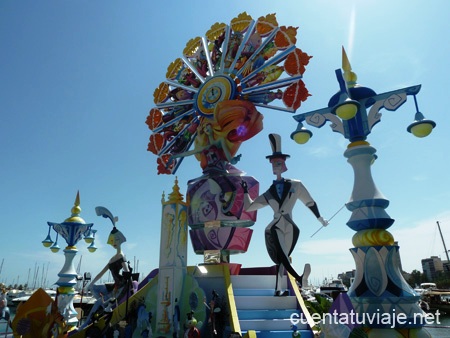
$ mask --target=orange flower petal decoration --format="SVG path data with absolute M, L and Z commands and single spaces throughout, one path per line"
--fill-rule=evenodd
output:
M 285 61 L 284 66 L 285 71 L 291 76 L 293 76 L 302 75 L 305 71 L 305 66 L 309 63 L 309 59 L 313 57 L 305 53 L 300 50 L 301 49 L 296 48 L 293 52 L 289 54 Z
M 161 174 L 171 174 L 172 172 L 172 170 L 175 164 L 175 161 L 173 161 L 170 165 L 166 164 L 169 162 L 171 155 L 165 154 L 164 154 L 157 159 L 157 171 L 158 175 Z
M 202 144 L 207 146 L 203 131 L 198 125 L 207 119 L 213 126 L 216 139 L 222 138 L 232 157 L 236 153 L 241 143 L 262 129 L 262 115 L 256 111 L 256 106 L 267 107 L 282 111 L 295 111 L 310 95 L 304 83 L 300 80 L 311 57 L 296 47 L 298 28 L 290 26 L 279 26 L 275 13 L 264 14 L 254 18 L 244 11 L 226 23 L 217 22 L 212 24 L 206 32 L 190 39 L 183 48 L 181 55 L 168 65 L 165 78 L 153 92 L 154 107 L 149 112 L 145 122 L 150 130 L 147 150 L 157 155 L 158 174 L 175 174 L 183 159 L 172 159 L 172 155 L 184 153 L 193 147 L 198 150 Z M 213 100 L 213 92 L 200 92 L 201 80 L 216 77 L 227 76 L 235 81 L 235 91 L 214 101 L 214 119 L 201 115 L 198 105 L 201 100 Z M 205 169 L 206 163 L 202 158 L 202 153 L 196 153 L 195 157 L 200 160 L 201 167 Z M 221 107 L 220 114 L 217 107 L 228 100 L 237 102 L 237 107 L 229 103 Z M 276 100 L 277 105 L 271 105 L 272 100 Z
M 287 107 L 295 109 L 295 110 L 299 108 L 301 104 L 301 102 L 305 101 L 310 95 L 303 81 L 297 81 L 299 82 L 294 83 L 287 87 L 287 88 L 283 94 L 283 101 Z
M 259 34 L 264 37 L 265 36 L 269 35 L 274 29 L 278 27 L 278 25 L 275 14 L 269 14 L 265 16 L 261 16 L 258 20 L 256 24 L 256 29 Z
M 188 41 L 183 51 L 183 54 L 189 57 L 192 57 L 201 45 L 202 43 L 201 37 L 196 37 Z
M 168 99 L 169 89 L 169 85 L 166 83 L 162 82 L 157 89 L 156 88 L 153 95 L 154 97 L 154 103 L 157 104 L 161 103 L 167 100 Z
M 166 76 L 167 79 L 175 80 L 177 77 L 180 71 L 183 67 L 183 61 L 180 59 L 182 58 L 178 58 L 170 64 L 167 69 Z
M 245 12 L 244 12 L 240 14 L 235 18 L 231 20 L 231 27 L 233 31 L 238 32 L 245 32 L 245 31 L 249 26 L 252 20 L 252 17 Z
M 162 123 L 162 118 L 163 114 L 159 109 L 153 108 L 150 111 L 145 123 L 147 124 L 150 130 L 154 130 L 157 127 Z
M 162 148 L 164 144 L 164 138 L 161 134 L 155 133 L 150 136 L 150 138 L 147 150 L 151 152 L 156 155 L 157 155 Z
M 226 28 L 226 24 L 224 23 L 216 23 L 211 26 L 211 27 L 205 34 L 208 40 L 213 41 L 217 40 L 224 32 Z
M 283 25 L 277 33 L 274 40 L 275 45 L 280 49 L 285 49 L 295 44 L 296 42 L 296 36 L 298 27 L 294 27 L 290 26 L 288 27 L 284 26 Z

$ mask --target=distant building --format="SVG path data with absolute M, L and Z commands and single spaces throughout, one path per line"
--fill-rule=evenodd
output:
M 450 272 L 450 262 L 448 261 L 443 261 L 443 267 L 445 272 Z
M 441 259 L 437 256 L 432 256 L 429 258 L 423 259 L 421 260 L 423 272 L 430 281 L 432 281 L 436 279 L 438 273 L 444 271 L 444 265 Z M 448 263 L 446 263 L 446 267 L 448 268 Z
M 356 269 L 355 271 L 354 269 L 351 271 L 349 271 L 338 274 L 338 279 L 341 279 L 343 283 L 344 284 L 348 287 L 350 286 L 355 276 Z

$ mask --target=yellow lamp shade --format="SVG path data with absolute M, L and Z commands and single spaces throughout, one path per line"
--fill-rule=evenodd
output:
M 416 124 L 410 128 L 410 132 L 415 136 L 420 138 L 428 136 L 431 132 L 434 127 L 431 123 L 424 122 L 422 123 Z
M 89 245 L 87 249 L 88 249 L 88 251 L 92 253 L 96 251 L 97 249 L 97 247 L 96 247 L 94 242 L 92 242 L 91 245 Z
M 47 248 L 51 246 L 53 244 L 53 240 L 52 242 L 50 234 L 50 230 L 49 228 L 49 232 L 47 236 L 42 242 L 43 246 Z
M 354 101 L 349 100 L 338 106 L 335 111 L 336 115 L 339 117 L 343 120 L 348 120 L 352 118 L 356 115 L 357 112 L 359 107 L 358 106 Z
M 299 144 L 303 144 L 307 143 L 312 136 L 312 132 L 311 131 L 304 127 L 302 122 L 299 122 L 297 129 L 293 132 L 292 132 L 290 136 L 295 142 Z
M 59 252 L 60 248 L 58 245 L 52 245 L 54 246 L 50 247 L 50 250 L 54 253 L 55 253 Z
M 302 131 L 295 133 L 293 136 L 294 141 L 299 144 L 304 144 L 308 142 L 311 137 L 311 133 L 309 133 L 305 131 Z
M 47 248 L 51 246 L 53 243 L 52 241 L 44 241 L 46 240 L 42 241 L 43 246 Z

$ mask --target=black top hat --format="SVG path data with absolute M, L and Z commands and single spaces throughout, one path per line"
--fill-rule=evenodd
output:
M 283 154 L 281 151 L 281 139 L 280 135 L 276 134 L 269 134 L 269 139 L 272 149 L 272 155 L 270 155 L 266 156 L 267 159 L 278 158 L 283 158 L 285 159 L 290 157 L 291 156 L 287 154 Z

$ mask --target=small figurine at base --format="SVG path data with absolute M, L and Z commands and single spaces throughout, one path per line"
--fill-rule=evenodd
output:
M 292 331 L 292 338 L 299 338 L 301 337 L 301 333 L 298 331 L 298 327 L 296 325 L 292 325 L 291 327 Z
M 193 317 L 193 311 L 189 312 L 191 313 L 187 313 L 186 328 L 187 326 L 186 332 L 185 330 L 184 338 L 201 338 L 200 330 L 197 327 L 197 321 L 195 317 Z

